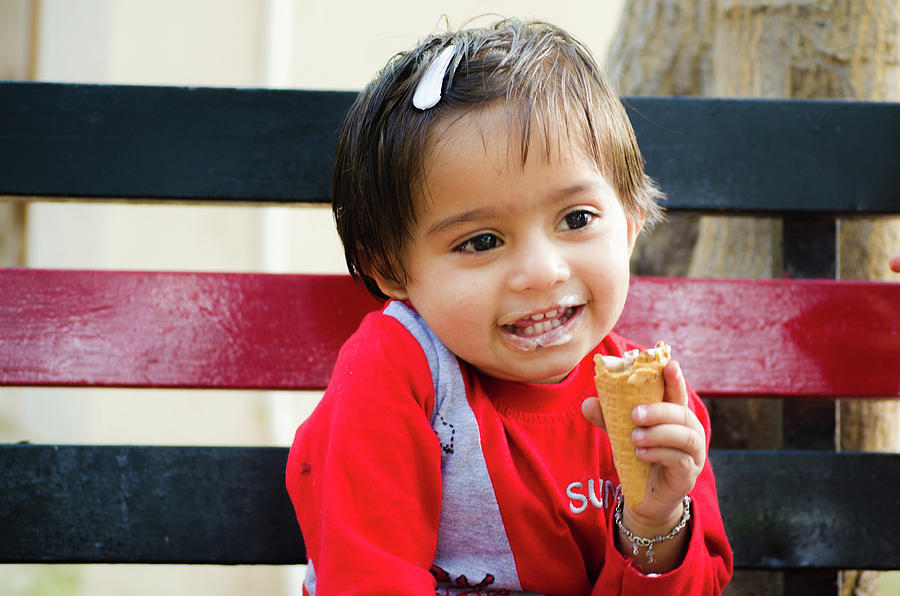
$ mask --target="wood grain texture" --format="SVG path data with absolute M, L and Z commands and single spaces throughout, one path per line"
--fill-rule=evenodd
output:
M 82 271 L 0 270 L 0 362 L 2 383 L 33 385 L 230 388 L 257 389 L 305 389 L 326 387 L 338 349 L 357 326 L 364 314 L 378 307 L 377 302 L 354 284 L 348 275 L 299 275 Z
M 75 446 L 0 445 L 0 524 L 5 538 L 0 542 L 0 562 L 100 563 L 105 562 L 155 563 L 248 563 L 289 564 L 306 560 L 300 532 L 283 483 L 287 452 L 284 448 L 225 447 Z
M 299 563 L 305 560 L 305 551 L 282 480 L 287 451 L 283 448 L 9 445 L 0 447 L 0 483 L 8 489 L 0 492 L 0 527 L 4 528 L 4 539 L 0 543 L 0 562 L 87 562 L 257 564 Z M 710 455 L 716 474 L 722 513 L 738 567 L 780 569 L 833 568 L 900 568 L 900 543 L 895 539 L 900 523 L 900 507 L 895 490 L 884 490 L 884 479 L 900 476 L 900 459 L 885 454 L 755 451 L 713 451 Z
M 326 387 L 339 348 L 365 314 L 380 306 L 347 276 L 0 269 L 0 385 L 29 385 L 302 389 Z M 703 280 L 672 278 L 635 278 L 618 331 L 648 346 L 661 339 L 669 343 L 692 385 L 704 396 L 900 397 L 900 330 L 896 316 L 900 302 L 900 284 L 801 280 Z
M 662 338 L 673 346 L 673 357 L 681 362 L 687 379 L 705 396 L 878 397 L 900 397 L 900 322 L 896 319 L 900 303 L 900 284 L 822 280 L 714 280 L 641 278 L 635 279 L 618 329 L 642 343 Z

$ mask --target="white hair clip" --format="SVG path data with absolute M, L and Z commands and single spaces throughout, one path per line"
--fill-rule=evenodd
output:
M 426 110 L 436 105 L 441 98 L 443 80 L 455 52 L 455 45 L 449 45 L 443 49 L 428 67 L 418 84 L 413 96 L 413 105 L 420 110 Z

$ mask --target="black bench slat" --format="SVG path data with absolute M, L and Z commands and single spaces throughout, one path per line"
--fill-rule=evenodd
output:
M 0 445 L 0 563 L 151 563 L 288 564 L 305 562 L 305 550 L 283 483 L 287 449 L 262 447 L 57 446 L 31 445 Z
M 710 456 L 716 475 L 720 504 L 737 565 L 741 567 L 775 569 L 782 568 L 897 569 L 900 565 L 900 491 L 895 482 L 900 476 L 900 459 L 895 454 L 875 453 L 777 450 L 773 451 L 711 450 Z
M 38 83 L 2 83 L 0 93 L 0 195 L 71 197 L 155 198 L 185 200 L 284 202 L 330 202 L 331 171 L 337 130 L 355 94 L 344 92 L 138 86 Z
M 736 213 L 798 213 L 822 215 L 896 213 L 900 210 L 900 168 L 896 157 L 900 154 L 900 104 L 845 101 L 646 97 L 625 98 L 648 173 L 658 180 L 668 196 L 667 209 Z
M 336 131 L 355 93 L 323 91 L 169 87 L 0 82 L 0 195 L 240 202 L 328 202 Z M 669 209 L 742 212 L 857 214 L 896 213 L 900 207 L 900 191 L 894 159 L 900 152 L 900 104 L 868 102 L 644 97 L 626 97 L 626 101 L 649 171 L 668 194 Z
M 0 562 L 177 563 L 301 563 L 305 556 L 296 523 L 282 483 L 286 448 L 235 447 L 84 446 L 0 445 L 0 508 Z M 710 456 L 717 474 L 722 511 L 738 567 L 775 569 L 820 568 L 900 568 L 900 500 L 891 480 L 900 477 L 900 459 L 886 454 L 771 451 L 713 451 Z

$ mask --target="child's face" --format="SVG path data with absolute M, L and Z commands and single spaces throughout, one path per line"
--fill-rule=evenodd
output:
M 616 195 L 591 159 L 566 143 L 566 139 L 551 139 L 552 152 L 547 158 L 541 138 L 532 142 L 526 163 L 522 168 L 517 131 L 510 135 L 503 109 L 494 109 L 436 125 L 425 170 L 424 198 L 420 199 L 413 236 L 402 255 L 409 282 L 403 287 L 380 279 L 383 292 L 396 298 L 408 300 L 451 351 L 483 372 L 502 379 L 545 383 L 561 381 L 612 328 L 624 306 L 629 280 L 629 258 L 641 223 L 628 220 Z

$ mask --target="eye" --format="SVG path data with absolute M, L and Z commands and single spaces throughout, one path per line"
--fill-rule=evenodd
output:
M 583 228 L 590 224 L 597 216 L 595 213 L 587 210 L 576 210 L 565 215 L 559 227 L 564 230 L 573 230 Z
M 480 233 L 467 240 L 454 248 L 454 252 L 467 253 L 481 252 L 493 249 L 500 245 L 501 242 L 496 235 L 489 233 Z

